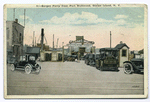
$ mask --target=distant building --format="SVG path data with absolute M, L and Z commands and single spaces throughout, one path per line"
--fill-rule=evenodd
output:
M 50 50 L 49 46 L 44 44 L 43 45 L 43 50 L 48 51 Z M 39 43 L 37 43 L 37 47 L 41 48 L 41 44 Z
M 19 60 L 20 55 L 24 54 L 23 53 L 23 41 L 24 37 L 23 39 L 24 31 L 24 26 L 22 26 L 22 25 L 18 23 L 18 19 L 14 20 L 16 21 L 6 21 L 6 29 L 7 43 L 7 51 L 11 51 L 13 56 L 15 56 L 16 60 Z
M 118 56 L 119 58 L 119 66 L 122 67 L 123 67 L 123 63 L 124 61 L 128 61 L 129 59 L 129 47 L 124 43 L 120 42 L 120 44 L 116 45 L 115 49 L 118 49 L 119 51 L 118 55 L 119 54 Z
M 27 47 L 26 52 L 26 54 L 29 54 L 35 56 L 36 60 L 40 55 L 40 48 L 38 47 Z
M 133 54 L 138 54 L 138 51 L 136 50 L 134 50 L 129 53 Z
M 74 41 L 69 41 L 68 47 L 69 51 L 70 56 L 71 55 L 75 55 L 79 52 L 81 56 L 83 56 L 85 52 L 86 53 L 95 53 L 95 47 L 93 46 L 94 42 L 93 41 L 89 41 L 84 39 L 84 36 L 76 36 L 76 40 Z
M 46 51 L 44 50 L 40 52 L 40 60 L 43 61 L 52 61 L 57 62 L 58 61 L 62 61 L 62 56 L 63 52 L 62 49 L 54 49 L 52 50 Z
M 139 51 L 135 50 L 131 51 L 130 53 L 133 57 L 131 58 L 144 58 L 143 49 Z

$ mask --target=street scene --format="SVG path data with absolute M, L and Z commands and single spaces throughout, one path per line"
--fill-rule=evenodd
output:
M 41 62 L 40 64 L 42 67 L 40 74 L 38 74 L 34 72 L 28 75 L 22 70 L 17 70 L 13 72 L 11 70 L 9 66 L 8 67 L 8 73 L 7 82 L 8 80 L 7 87 L 7 91 L 8 95 L 134 95 L 140 95 L 144 93 L 143 84 L 144 78 L 143 74 L 139 74 L 135 73 L 131 75 L 124 74 L 123 68 L 119 68 L 119 72 L 113 71 L 102 71 L 98 70 L 94 67 L 85 65 L 83 60 L 79 62 L 81 63 L 75 62 L 63 62 L 65 63 L 59 62 Z
M 7 57 L 6 55 L 7 87 L 7 95 L 144 95 L 144 57 L 144 8 L 144 4 L 136 7 L 120 7 L 121 5 L 116 4 L 114 8 L 102 8 L 94 7 L 97 5 L 89 5 L 92 7 L 86 8 L 83 7 L 79 8 L 60 8 L 65 5 L 53 5 L 52 8 L 46 8 L 40 5 L 36 5 L 37 8 L 19 7 L 11 7 L 7 6 L 6 32 L 6 41 L 7 46 L 6 49 Z M 75 7 L 80 5 L 68 5 Z

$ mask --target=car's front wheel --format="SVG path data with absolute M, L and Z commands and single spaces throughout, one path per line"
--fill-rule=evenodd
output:
M 133 70 L 133 68 L 131 64 L 129 63 L 125 63 L 123 67 L 124 69 L 124 73 L 127 74 L 132 74 Z
M 26 74 L 30 74 L 32 70 L 32 66 L 30 65 L 26 65 L 25 68 L 25 72 Z
M 13 64 L 11 64 L 11 71 L 15 71 L 15 65 Z
M 36 70 L 36 71 L 39 75 L 41 69 L 40 65 Z

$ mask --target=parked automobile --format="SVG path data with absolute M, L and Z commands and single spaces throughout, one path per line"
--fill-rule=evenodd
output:
M 96 60 L 98 60 L 98 59 L 100 55 L 101 54 L 93 54 L 93 58 L 91 58 L 89 63 L 91 67 L 92 66 L 95 66 L 96 64 Z
M 89 64 L 90 66 L 94 66 L 95 64 L 95 54 L 90 54 L 89 57 Z
M 98 51 L 100 52 L 99 58 L 96 59 L 96 68 L 100 70 L 114 70 L 118 71 L 118 69 L 119 63 L 117 54 L 118 50 L 114 48 L 102 48 Z
M 89 55 L 91 54 L 86 54 L 85 57 L 85 64 L 89 65 Z
M 33 71 L 37 71 L 35 72 L 40 73 L 41 67 L 36 61 L 35 56 L 30 55 L 26 55 L 24 56 L 20 56 L 20 61 L 16 62 L 11 64 L 11 71 L 15 71 L 17 69 L 25 70 L 26 75 L 27 74 L 29 74 Z
M 75 61 L 76 58 L 77 60 L 77 55 L 67 55 L 64 57 L 65 61 Z
M 138 73 L 143 73 L 144 71 L 144 58 L 134 58 L 129 61 L 125 61 L 124 64 L 123 68 L 124 66 L 124 73 L 127 74 L 132 74 L 133 72 Z
M 82 56 L 81 56 L 80 60 L 85 60 L 85 57 L 86 55 Z

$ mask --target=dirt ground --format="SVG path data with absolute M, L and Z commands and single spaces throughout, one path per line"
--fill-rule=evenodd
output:
M 40 73 L 38 74 L 34 72 L 28 75 L 22 70 L 15 70 L 13 73 L 10 69 L 10 65 L 8 65 L 7 70 L 7 94 L 10 95 L 123 95 L 132 94 L 130 95 L 144 94 L 144 90 L 143 85 L 144 75 L 142 74 L 138 74 L 134 73 L 130 75 L 124 74 L 123 69 L 124 68 L 119 68 L 119 72 L 113 71 L 100 71 L 98 70 L 94 67 L 84 64 L 84 61 L 80 61 L 80 63 L 76 62 L 39 62 L 42 68 Z

